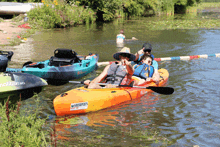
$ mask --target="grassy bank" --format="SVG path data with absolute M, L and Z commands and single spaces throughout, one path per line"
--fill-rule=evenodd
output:
M 13 46 L 18 45 L 23 42 L 26 42 L 28 37 L 30 37 L 33 33 L 34 35 L 36 31 L 40 29 L 30 28 L 28 23 L 23 21 L 25 16 L 22 14 L 18 16 L 15 16 L 11 19 L 0 19 L 0 21 L 1 25 L 5 25 L 5 27 L 1 29 L 0 30 L 1 32 L 2 30 L 1 37 L 2 38 L 7 39 L 7 42 L 5 39 L 1 45 L 0 46 L 4 47 L 5 46 Z M 21 26 L 25 24 L 28 29 L 23 29 L 23 30 L 18 26 L 22 27 Z M 9 31 L 12 30 L 14 31 Z
M 50 131 L 45 132 L 41 129 L 45 124 L 46 119 L 41 119 L 38 117 L 39 105 L 39 99 L 35 94 L 36 104 L 37 108 L 33 114 L 33 108 L 30 108 L 21 110 L 21 102 L 17 102 L 17 104 L 11 104 L 10 99 L 9 97 L 5 104 L 0 103 L 0 144 L 4 146 L 10 147 L 19 146 L 46 146 L 50 143 L 46 137 Z

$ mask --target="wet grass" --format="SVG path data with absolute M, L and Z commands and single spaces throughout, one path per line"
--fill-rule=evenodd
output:
M 199 5 L 200 7 L 201 8 L 220 8 L 220 3 L 218 2 L 203 2 Z
M 35 95 L 37 108 L 33 114 L 33 112 L 32 108 L 21 109 L 21 101 L 18 101 L 16 105 L 12 104 L 9 97 L 7 100 L 4 104 L 0 103 L 0 133 L 0 144 L 6 146 L 10 147 L 17 146 L 48 146 L 49 142 L 46 136 L 48 136 L 48 131 L 46 132 L 42 130 L 42 128 L 45 124 L 46 119 L 41 119 L 38 117 L 39 105 L 39 98 Z
M 150 21 L 145 25 L 147 29 L 152 30 L 163 30 L 180 29 L 219 29 L 220 27 L 220 19 L 211 19 L 205 18 L 200 20 L 196 19 L 180 20 L 179 19 L 167 20 L 154 21 Z

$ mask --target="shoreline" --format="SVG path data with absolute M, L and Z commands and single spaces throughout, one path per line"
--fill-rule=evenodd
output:
M 24 22 L 20 21 L 22 22 L 15 22 L 11 20 L 13 19 L 4 19 L 4 20 L 0 22 L 0 46 L 13 46 L 21 44 L 18 42 L 25 42 L 26 38 L 22 38 L 21 35 L 21 34 L 25 34 L 29 29 L 19 27 L 19 24 L 24 24 Z M 15 45 L 13 45 L 13 42 L 15 42 Z

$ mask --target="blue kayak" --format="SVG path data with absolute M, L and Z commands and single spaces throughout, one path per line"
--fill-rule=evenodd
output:
M 29 61 L 24 64 L 22 69 L 8 68 L 5 70 L 8 72 L 21 72 L 31 74 L 40 77 L 49 81 L 67 81 L 80 78 L 88 74 L 97 68 L 97 64 L 99 57 L 97 54 L 90 54 L 86 56 L 79 56 L 75 51 L 68 49 L 56 49 L 54 52 L 54 56 L 53 56 L 48 60 L 40 62 L 34 63 L 33 63 Z

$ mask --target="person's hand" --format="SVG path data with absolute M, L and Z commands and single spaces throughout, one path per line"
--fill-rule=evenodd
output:
M 144 49 L 142 49 L 137 52 L 139 55 L 144 53 Z
M 128 65 L 131 64 L 127 61 L 129 60 L 123 59 L 121 60 L 122 64 L 122 65 L 126 66 L 124 65 Z
M 86 85 L 89 85 L 90 84 L 90 80 L 88 80 L 84 81 L 85 86 Z
M 149 82 L 154 82 L 157 86 L 159 84 L 159 80 L 156 80 L 152 78 L 147 78 L 146 81 Z
M 152 82 L 154 80 L 151 78 L 147 78 L 146 81 L 148 82 Z

